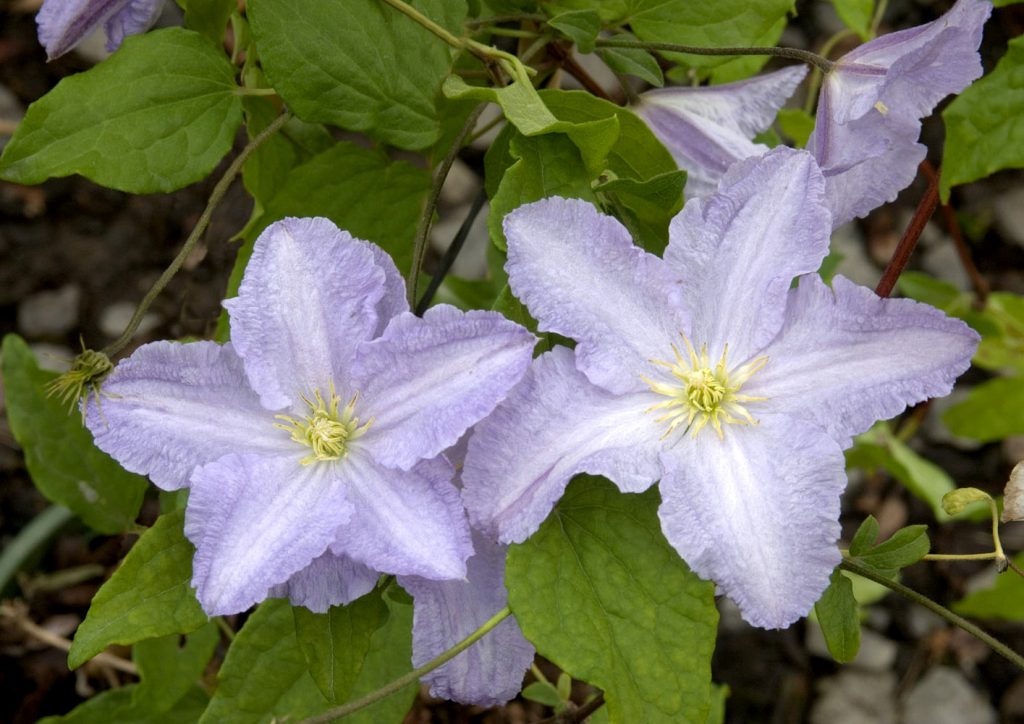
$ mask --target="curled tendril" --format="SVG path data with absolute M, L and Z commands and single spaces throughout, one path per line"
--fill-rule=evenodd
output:
M 46 385 L 47 395 L 56 397 L 68 407 L 69 415 L 74 409 L 76 404 L 91 393 L 95 395 L 98 405 L 100 384 L 114 367 L 107 354 L 89 349 L 84 349 L 74 360 L 70 369 Z M 84 422 L 87 405 L 83 405 L 81 411 Z

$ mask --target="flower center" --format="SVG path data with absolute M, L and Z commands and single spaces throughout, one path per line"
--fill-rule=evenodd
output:
M 651 360 L 652 364 L 667 368 L 674 379 L 669 382 L 656 382 L 641 376 L 653 392 L 669 399 L 648 408 L 647 413 L 656 410 L 666 411 L 655 421 L 669 424 L 662 440 L 683 425 L 695 436 L 710 423 L 720 438 L 724 437 L 723 424 L 756 424 L 756 421 L 742 403 L 762 401 L 768 398 L 739 394 L 739 390 L 769 359 L 763 356 L 730 371 L 727 364 L 728 344 L 724 348 L 720 359 L 713 366 L 709 360 L 706 345 L 702 346 L 699 356 L 687 336 L 682 335 L 689 357 L 685 360 L 676 345 L 672 345 L 674 361 Z
M 372 419 L 361 426 L 354 413 L 358 393 L 339 411 L 340 399 L 336 394 L 332 384 L 328 400 L 325 401 L 319 390 L 315 390 L 312 399 L 302 395 L 302 400 L 309 408 L 309 412 L 301 421 L 287 415 L 277 415 L 276 419 L 284 421 L 274 425 L 291 433 L 291 439 L 311 449 L 313 453 L 300 460 L 301 464 L 306 465 L 319 461 L 331 461 L 344 458 L 348 451 L 348 443 L 364 434 L 372 423 Z

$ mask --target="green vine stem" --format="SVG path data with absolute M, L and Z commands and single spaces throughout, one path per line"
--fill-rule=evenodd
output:
M 68 508 L 58 505 L 52 505 L 34 518 L 5 546 L 0 556 L 0 593 L 5 589 L 10 581 L 25 564 L 26 560 L 75 516 Z
M 834 66 L 833 62 L 815 53 L 801 49 L 785 47 L 734 47 L 714 48 L 657 42 L 638 41 L 615 38 L 598 38 L 595 43 L 597 47 L 626 48 L 672 52 L 695 55 L 726 56 L 757 55 L 767 55 L 801 61 L 812 65 L 824 72 L 829 72 Z
M 869 568 L 849 559 L 844 559 L 840 564 L 840 568 L 878 583 L 926 608 L 977 638 L 1024 671 L 1024 657 L 1014 651 L 993 637 L 971 622 L 927 597 L 900 583 L 881 575 Z
M 208 226 L 213 213 L 249 156 L 269 138 L 284 126 L 291 117 L 291 112 L 285 111 L 248 143 L 224 173 L 212 191 L 206 206 L 195 226 L 178 254 L 147 293 L 138 306 L 121 336 L 111 344 L 102 351 L 108 358 L 114 356 L 128 344 L 152 303 L 176 274 Z
M 414 239 L 412 263 L 407 278 L 407 297 L 410 308 L 414 308 L 416 304 L 419 277 L 424 259 L 431 226 L 443 185 L 457 156 L 476 124 L 487 104 L 481 102 L 469 114 L 463 126 L 455 138 L 441 164 L 436 168 L 430 192 L 419 221 Z
M 506 606 L 465 639 L 422 666 L 417 668 L 359 699 L 328 710 L 317 716 L 303 720 L 298 724 L 324 724 L 349 715 L 369 706 L 394 694 L 420 679 L 424 675 L 446 663 L 468 648 L 492 630 L 505 619 L 511 615 L 511 609 Z

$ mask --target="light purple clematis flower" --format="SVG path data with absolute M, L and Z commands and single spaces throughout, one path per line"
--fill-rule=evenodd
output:
M 507 546 L 491 540 L 475 529 L 471 534 L 475 553 L 468 561 L 465 580 L 436 581 L 413 576 L 399 576 L 398 581 L 414 598 L 413 665 L 418 668 L 466 638 L 507 605 L 508 597 L 504 581 Z M 449 662 L 425 675 L 421 680 L 430 685 L 430 694 L 437 697 L 480 706 L 499 706 L 514 698 L 522 688 L 523 677 L 533 661 L 535 649 L 525 638 L 515 619 L 510 616 L 484 637 Z M 446 454 L 458 468 L 462 468 L 466 447 L 464 439 Z
M 820 172 L 809 153 L 779 147 L 762 157 L 735 163 L 712 196 L 690 200 L 670 225 L 670 242 L 662 260 L 635 247 L 625 227 L 583 201 L 554 198 L 523 207 L 506 216 L 509 283 L 543 328 L 576 339 L 575 351 L 560 347 L 537 358 L 523 382 L 473 432 L 462 479 L 471 522 L 505 542 L 521 541 L 535 531 L 576 472 L 607 476 L 625 492 L 640 492 L 660 479 L 662 530 L 695 573 L 712 580 L 737 603 L 747 622 L 766 628 L 785 627 L 807 612 L 824 590 L 839 556 L 839 496 L 845 485 L 843 447 L 875 421 L 897 415 L 906 405 L 949 392 L 954 379 L 968 367 L 979 337 L 962 322 L 914 301 L 882 299 L 839 276 L 830 290 L 815 273 L 827 251 L 831 225 Z
M 534 337 L 494 312 L 462 312 L 450 306 L 435 306 L 421 319 L 408 312 L 402 280 L 389 257 L 380 248 L 354 238 L 325 219 L 287 219 L 269 226 L 257 240 L 237 297 L 224 303 L 231 316 L 232 344 L 155 342 L 144 346 L 116 367 L 104 384 L 102 406 L 89 406 L 86 422 L 98 445 L 131 471 L 147 475 L 163 490 L 190 487 L 184 532 L 196 546 L 192 582 L 205 611 L 213 616 L 240 611 L 274 593 L 316 609 L 354 599 L 371 588 L 377 571 L 435 579 L 464 578 L 472 545 L 458 491 L 452 484 L 453 468 L 441 453 L 500 402 L 529 365 Z
M 825 175 L 827 197 L 835 226 L 864 215 L 881 204 L 895 199 L 898 193 L 912 182 L 927 151 L 919 142 L 921 122 L 946 95 L 959 92 L 983 74 L 978 52 L 984 24 L 991 11 L 991 4 L 982 0 L 959 0 L 949 12 L 933 22 L 883 36 L 862 45 L 840 58 L 824 79 L 819 96 L 816 128 L 807 144 Z
M 652 90 L 640 95 L 640 103 L 631 108 L 642 118 L 673 156 L 680 168 L 687 172 L 686 198 L 704 196 L 714 191 L 726 170 L 735 162 L 750 157 L 763 155 L 769 148 L 750 140 L 757 134 L 766 130 L 808 72 L 804 65 L 795 65 L 781 70 L 734 83 L 702 87 L 674 87 Z
M 107 50 L 112 52 L 118 48 L 126 36 L 144 32 L 156 22 L 164 6 L 164 0 L 45 0 L 36 18 L 40 41 L 47 51 L 48 59 L 52 60 L 70 51 L 99 26 L 103 25 L 107 38 Z

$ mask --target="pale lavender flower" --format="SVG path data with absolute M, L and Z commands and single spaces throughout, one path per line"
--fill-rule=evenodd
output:
M 507 546 L 490 539 L 477 530 L 472 530 L 472 538 L 475 554 L 467 561 L 467 574 L 464 580 L 436 581 L 414 576 L 400 576 L 397 581 L 414 597 L 413 665 L 418 668 L 463 640 L 508 604 L 508 596 L 504 581 Z M 535 649 L 525 638 L 516 620 L 510 616 L 469 648 L 447 663 L 422 677 L 432 696 L 480 706 L 499 706 L 514 698 L 522 688 L 523 677 L 533 661 Z M 457 468 L 462 468 L 466 452 L 466 437 L 446 454 Z M 456 475 L 456 484 L 461 485 L 460 476 Z
M 734 83 L 700 87 L 672 87 L 652 90 L 641 94 L 639 103 L 632 108 L 646 123 L 673 156 L 680 168 L 687 172 L 686 194 L 688 198 L 706 195 L 714 191 L 723 174 L 734 162 L 766 153 L 769 147 L 750 140 L 757 134 L 766 130 L 807 73 L 805 65 L 794 65 L 781 70 Z
M 39 39 L 47 52 L 48 59 L 52 60 L 70 51 L 98 27 L 103 26 L 107 37 L 107 50 L 112 52 L 118 48 L 126 36 L 144 32 L 156 22 L 163 8 L 164 0 L 45 0 L 36 18 L 37 22 Z
M 918 141 L 922 118 L 930 114 L 938 102 L 951 93 L 958 93 L 983 73 L 978 52 L 984 24 L 991 11 L 991 4 L 983 0 L 959 0 L 949 12 L 933 22 L 883 36 L 862 45 L 840 58 L 823 80 L 818 103 L 816 128 L 807 144 L 825 175 L 827 197 L 835 226 L 864 215 L 881 204 L 895 199 L 898 193 L 912 182 L 927 151 Z
M 759 158 L 738 162 L 726 173 L 716 194 L 691 200 L 671 224 L 664 261 L 634 246 L 625 227 L 580 200 L 549 199 L 517 209 L 505 219 L 510 287 L 545 329 L 576 339 L 575 351 L 559 347 L 537 359 L 523 381 L 472 434 L 463 477 L 471 522 L 505 542 L 522 541 L 538 528 L 574 473 L 605 475 L 626 492 L 640 492 L 660 479 L 662 531 L 692 569 L 734 600 L 750 624 L 770 628 L 787 626 L 811 609 L 838 561 L 839 497 L 845 483 L 843 448 L 875 421 L 896 415 L 908 404 L 948 393 L 956 376 L 967 368 L 979 337 L 964 324 L 931 307 L 908 300 L 887 300 L 838 276 L 829 289 L 814 272 L 827 252 L 831 224 L 821 173 L 808 153 L 780 147 Z
M 163 490 L 190 487 L 184 532 L 196 546 L 192 583 L 205 610 L 212 616 L 240 611 L 274 593 L 287 593 L 296 602 L 314 608 L 347 601 L 369 591 L 377 571 L 435 579 L 463 578 L 473 548 L 451 466 L 441 453 L 499 402 L 528 366 L 534 339 L 527 331 L 493 312 L 462 312 L 450 306 L 435 306 L 421 320 L 407 311 L 402 280 L 389 257 L 374 245 L 355 239 L 325 219 L 288 219 L 271 225 L 259 236 L 236 298 L 225 302 L 231 317 L 232 344 L 159 342 L 143 346 L 116 367 L 103 385 L 102 405 L 88 407 L 87 423 L 98 445 L 134 473 L 147 474 Z

